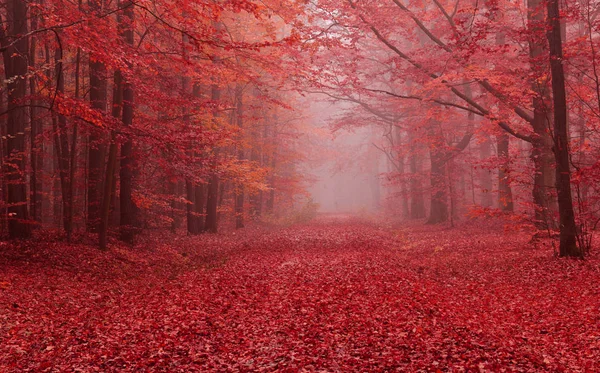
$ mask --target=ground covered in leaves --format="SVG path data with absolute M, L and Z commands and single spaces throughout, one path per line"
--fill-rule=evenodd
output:
M 555 259 L 547 243 L 532 245 L 526 233 L 470 228 L 426 230 L 418 227 L 394 229 L 356 221 L 321 221 L 311 225 L 275 230 L 249 230 L 235 234 L 174 239 L 150 237 L 132 250 L 115 246 L 106 254 L 83 244 L 69 244 L 41 238 L 42 243 L 15 244 L 0 243 L 0 372 L 256 372 L 351 372 L 420 371 L 443 372 L 600 372 L 600 261 L 595 256 L 585 261 Z

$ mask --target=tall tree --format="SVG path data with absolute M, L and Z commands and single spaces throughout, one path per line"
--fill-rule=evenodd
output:
M 119 196 L 120 206 L 120 239 L 125 242 L 129 243 L 133 243 L 136 223 L 136 207 L 133 200 L 133 182 L 134 170 L 136 166 L 133 151 L 133 142 L 132 135 L 128 134 L 126 141 L 121 145 L 120 180 L 120 192 Z M 124 128 L 132 127 L 134 114 L 134 94 L 133 85 L 131 77 L 124 75 L 123 86 L 123 98 L 122 121 Z M 133 47 L 134 39 L 134 5 L 133 1 L 127 0 L 123 2 L 123 17 L 120 26 L 122 36 L 126 44 Z M 131 70 L 133 65 L 128 59 L 128 65 Z
M 90 232 L 97 232 L 100 224 L 100 208 L 103 186 L 103 173 L 106 154 L 106 135 L 100 128 L 91 128 L 88 138 L 88 164 L 87 187 L 87 230 Z M 89 64 L 89 96 L 90 106 L 95 109 L 104 114 L 107 109 L 108 96 L 107 91 L 107 71 L 105 63 L 101 61 L 99 57 L 93 53 L 90 53 Z M 88 4 L 90 11 L 96 14 L 103 8 L 103 0 L 89 0 Z
M 569 137 L 567 125 L 567 106 L 564 69 L 563 64 L 563 54 L 559 0 L 547 0 L 547 7 L 549 54 L 552 79 L 552 87 L 554 110 L 554 150 L 556 165 L 556 185 L 558 197 L 560 240 L 559 252 L 560 256 L 573 257 L 583 257 L 583 251 L 577 245 L 577 230 L 573 205 L 571 189 L 570 155 L 569 148 Z
M 6 147 L 7 161 L 5 161 L 3 173 L 6 179 L 7 189 L 8 219 L 9 237 L 14 238 L 26 238 L 30 236 L 31 230 L 28 214 L 25 163 L 25 136 L 27 124 L 27 109 L 21 101 L 26 97 L 29 44 L 28 29 L 28 3 L 21 0 L 7 0 L 7 22 L 0 26 L 0 44 L 2 48 L 5 74 L 7 81 L 8 100 L 7 104 Z

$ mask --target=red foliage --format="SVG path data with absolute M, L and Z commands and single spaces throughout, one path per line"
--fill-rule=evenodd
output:
M 416 228 L 393 231 L 359 222 L 322 222 L 318 225 L 290 228 L 279 231 L 252 231 L 230 236 L 204 236 L 200 239 L 167 237 L 152 237 L 129 251 L 115 246 L 107 254 L 83 245 L 68 245 L 47 239 L 42 243 L 0 244 L 0 372 L 84 371 L 123 372 L 157 371 L 170 372 L 243 371 L 429 371 L 433 372 L 490 371 L 583 371 L 600 371 L 600 289 L 600 261 L 595 256 L 586 261 L 558 260 L 548 255 L 549 249 L 530 247 L 524 233 L 497 234 L 485 229 L 422 231 Z

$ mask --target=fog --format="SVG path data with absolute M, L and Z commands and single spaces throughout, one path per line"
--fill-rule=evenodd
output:
M 319 213 L 338 213 L 359 215 L 378 212 L 385 202 L 384 182 L 387 165 L 385 155 L 372 144 L 378 140 L 378 134 L 374 126 L 349 127 L 342 122 L 350 109 L 346 103 L 332 103 L 317 95 L 311 95 L 312 102 L 310 110 L 311 116 L 310 121 L 316 132 L 322 134 L 317 140 L 318 146 L 313 150 L 309 160 L 305 166 L 312 182 L 308 187 L 311 199 L 320 206 Z

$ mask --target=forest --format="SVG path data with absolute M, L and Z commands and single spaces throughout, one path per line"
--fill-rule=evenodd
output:
M 0 372 L 600 372 L 600 259 L 597 242 L 600 217 L 600 0 L 2 0 L 0 8 L 0 48 L 4 78 L 0 85 Z

